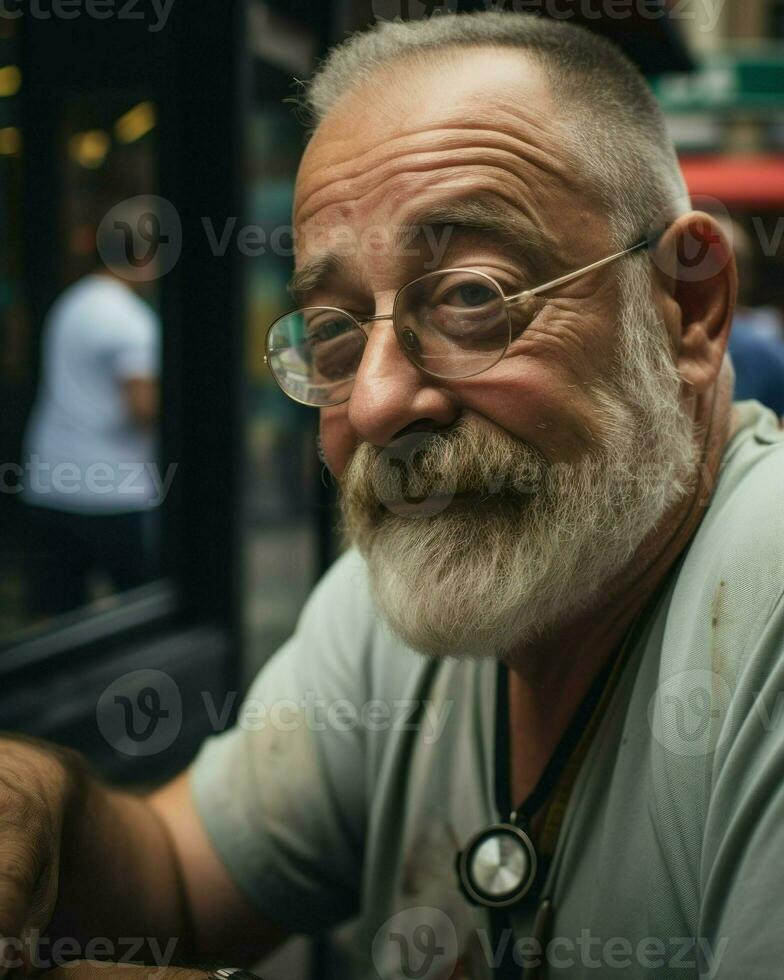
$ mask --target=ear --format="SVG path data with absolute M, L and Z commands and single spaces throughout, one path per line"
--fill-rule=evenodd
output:
M 697 393 L 703 393 L 711 388 L 719 375 L 729 335 L 737 297 L 737 273 L 732 246 L 720 224 L 709 213 L 692 211 L 677 218 L 662 234 L 655 248 L 654 261 L 659 271 L 659 279 L 670 301 L 665 304 L 668 327 L 673 337 L 678 371 L 685 382 Z

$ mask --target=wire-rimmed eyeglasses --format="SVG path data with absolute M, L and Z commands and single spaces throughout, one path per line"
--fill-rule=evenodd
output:
M 429 376 L 452 380 L 469 378 L 490 369 L 502 359 L 511 343 L 528 325 L 536 312 L 535 296 L 571 281 L 650 244 L 648 239 L 538 286 L 508 296 L 492 276 L 470 268 L 450 268 L 427 273 L 402 286 L 395 295 L 391 313 L 358 318 L 342 309 L 330 307 L 308 307 L 286 313 L 271 324 L 267 334 L 265 360 L 281 390 L 293 400 L 312 407 L 334 406 L 348 400 L 368 337 L 367 324 L 380 320 L 391 320 L 399 345 L 410 362 Z

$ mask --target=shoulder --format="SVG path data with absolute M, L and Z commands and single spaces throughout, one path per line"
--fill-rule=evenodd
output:
M 326 644 L 347 656 L 351 652 L 366 651 L 371 644 L 376 627 L 376 620 L 365 562 L 355 550 L 351 549 L 342 554 L 330 567 L 315 586 L 303 608 L 297 627 L 297 633 L 306 637 L 309 642 L 321 645 Z
M 89 275 L 74 283 L 63 292 L 52 307 L 49 318 L 51 323 L 81 336 L 92 336 L 101 341 L 146 341 L 155 339 L 158 329 L 158 318 L 151 306 L 139 297 L 128 287 L 121 283 L 100 275 Z M 111 332 L 106 331 L 107 323 L 111 324 Z
M 685 576 L 710 581 L 716 576 L 707 573 L 714 571 L 729 584 L 729 579 L 744 590 L 747 601 L 753 592 L 762 601 L 778 597 L 784 586 L 784 435 L 776 415 L 754 401 L 735 405 L 739 425 L 738 430 L 726 449 L 711 500 L 701 526 L 689 550 L 684 569 Z
M 767 724 L 775 715 L 784 674 L 784 441 L 776 416 L 756 403 L 736 405 L 741 426 L 727 448 L 709 507 L 671 582 L 666 600 L 651 629 L 650 654 L 641 663 L 629 725 L 638 727 L 650 767 L 649 805 L 653 810 L 678 905 L 696 922 L 699 914 L 698 892 L 709 893 L 704 879 L 712 877 L 718 854 L 724 853 L 733 867 L 733 848 L 724 847 L 726 829 L 748 800 L 765 801 L 762 784 L 784 759 L 784 727 Z M 751 832 L 763 817 L 749 812 L 743 816 Z M 740 788 L 747 780 L 757 781 L 758 790 Z M 704 898 L 702 912 L 712 904 Z
M 294 648 L 287 655 L 297 657 L 303 670 L 315 679 L 318 675 L 327 686 L 357 693 L 359 686 L 368 697 L 390 697 L 407 688 L 427 667 L 428 659 L 408 647 L 394 635 L 379 614 L 373 601 L 368 570 L 364 558 L 352 547 L 338 558 L 316 585 L 303 609 L 293 638 Z
M 100 323 L 103 328 L 107 319 L 111 320 L 114 333 L 118 326 L 130 333 L 137 333 L 145 337 L 153 333 L 157 327 L 157 317 L 152 307 L 135 293 L 130 287 L 116 280 L 96 275 L 87 277 L 75 287 L 80 289 L 78 296 L 78 302 L 82 312 L 93 322 Z
M 726 450 L 711 503 L 681 565 L 669 608 L 665 638 L 674 660 L 684 669 L 703 668 L 720 674 L 732 691 L 742 670 L 751 669 L 751 660 L 759 659 L 762 637 L 775 627 L 784 589 L 784 436 L 775 415 L 754 402 L 737 405 L 741 426 Z M 784 635 L 779 646 L 784 657 Z

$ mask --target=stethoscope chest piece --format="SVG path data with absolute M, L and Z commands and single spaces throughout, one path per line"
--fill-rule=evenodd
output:
M 512 823 L 502 823 L 490 827 L 474 835 L 457 857 L 457 871 L 462 891 L 472 903 L 490 908 L 504 908 L 514 905 L 528 893 L 535 881 L 537 870 L 537 857 L 533 842 L 524 829 Z

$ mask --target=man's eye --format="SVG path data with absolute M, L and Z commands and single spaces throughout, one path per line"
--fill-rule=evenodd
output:
M 467 308 L 478 307 L 498 299 L 497 293 L 491 288 L 481 283 L 473 282 L 466 282 L 452 288 L 443 298 L 442 302 L 450 306 Z
M 336 337 L 311 345 L 312 363 L 314 374 L 321 381 L 340 381 L 356 373 L 364 347 L 364 336 L 361 331 L 356 329 Z
M 307 339 L 313 343 L 317 343 L 330 340 L 346 332 L 349 328 L 347 321 L 340 319 L 332 319 L 334 320 L 321 321 L 316 324 L 309 325 L 307 332 Z

